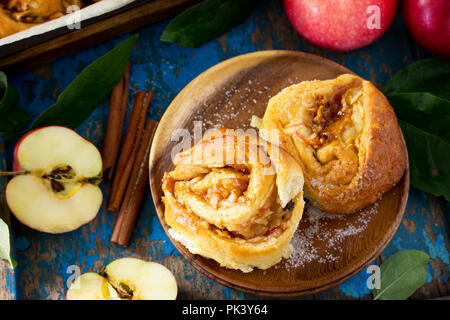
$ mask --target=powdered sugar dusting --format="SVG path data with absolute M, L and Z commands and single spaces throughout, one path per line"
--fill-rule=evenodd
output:
M 232 85 L 225 89 L 223 93 L 219 94 L 219 100 L 216 95 L 214 101 L 215 105 L 211 106 L 208 101 L 204 102 L 202 108 L 198 108 L 193 117 L 193 121 L 203 121 L 204 130 L 229 126 L 233 128 L 237 126 L 243 129 L 249 128 L 251 117 L 257 113 L 257 110 L 261 111 L 265 110 L 268 100 L 278 91 L 274 88 L 271 88 L 267 86 L 263 86 L 258 79 L 250 79 L 238 84 Z M 296 77 L 286 79 L 289 85 L 301 81 Z
M 194 116 L 194 121 L 203 121 L 206 131 L 207 129 L 224 127 L 231 121 L 239 119 L 251 118 L 255 111 L 254 105 L 258 103 L 254 97 L 255 91 L 248 86 L 254 84 L 258 85 L 258 80 L 248 80 L 247 86 L 237 87 L 236 85 L 232 86 L 225 91 L 221 99 L 215 101 L 215 105 L 211 107 L 206 103 L 204 103 L 203 108 L 199 108 Z M 238 123 L 241 128 L 248 127 L 248 123 Z M 212 115 L 207 117 L 206 114 Z
M 345 215 L 327 214 L 316 208 L 308 202 L 306 203 L 304 215 L 295 234 L 291 242 L 294 248 L 290 258 L 282 262 L 285 268 L 297 268 L 313 262 L 317 263 L 328 263 L 338 261 L 345 241 L 350 237 L 362 237 L 362 232 L 366 229 L 372 218 L 377 212 L 378 202 L 352 215 Z M 321 253 L 319 251 L 317 243 L 320 243 Z

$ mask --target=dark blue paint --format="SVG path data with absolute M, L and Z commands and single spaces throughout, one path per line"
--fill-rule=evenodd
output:
M 20 251 L 24 251 L 28 249 L 30 246 L 30 242 L 26 237 L 22 236 L 21 237 L 17 237 L 15 240 L 15 246 L 16 250 Z

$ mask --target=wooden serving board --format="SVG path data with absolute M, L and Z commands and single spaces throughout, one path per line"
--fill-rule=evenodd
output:
M 191 254 L 183 245 L 171 239 L 177 249 L 200 272 L 224 285 L 248 293 L 276 297 L 296 296 L 314 293 L 335 286 L 360 272 L 377 258 L 393 236 L 401 222 L 406 205 L 409 188 L 409 169 L 401 181 L 378 201 L 361 212 L 353 215 L 326 215 L 310 205 L 306 206 L 304 216 L 292 241 L 295 249 L 292 257 L 265 271 L 257 269 L 249 273 L 245 273 L 220 267 L 215 261 Z M 164 206 L 161 200 L 162 193 L 161 182 L 164 172 L 169 172 L 173 167 L 171 157 L 172 148 L 180 141 L 172 141 L 171 136 L 175 129 L 188 129 L 192 132 L 195 121 L 202 121 L 204 131 L 212 127 L 242 128 L 248 129 L 252 115 L 263 116 L 268 100 L 282 89 L 299 81 L 318 79 L 322 80 L 334 78 L 342 73 L 352 73 L 348 69 L 333 62 L 314 55 L 291 51 L 262 51 L 240 56 L 224 61 L 201 74 L 185 87 L 172 102 L 162 118 L 154 137 L 150 158 L 150 185 L 159 220 L 167 234 L 168 226 L 164 220 Z
M 0 67 L 1 71 L 17 72 L 34 67 L 39 66 L 47 62 L 52 61 L 60 57 L 92 46 L 97 43 L 102 42 L 122 34 L 134 31 L 141 27 L 167 18 L 195 4 L 200 2 L 200 0 L 136 0 L 138 6 L 131 4 L 128 10 L 128 6 L 118 10 L 118 13 L 113 15 L 105 14 L 106 18 L 102 16 L 94 18 L 86 25 L 82 21 L 82 29 L 70 31 L 66 28 L 61 28 L 64 30 L 56 30 L 47 35 L 38 36 L 8 45 L 13 47 L 15 46 L 24 48 L 18 51 L 16 50 L 7 56 L 3 56 L 0 51 Z M 30 47 L 30 43 L 34 44 Z

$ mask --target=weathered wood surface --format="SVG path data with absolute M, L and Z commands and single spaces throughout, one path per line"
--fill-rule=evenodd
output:
M 11 300 L 16 298 L 16 290 L 15 275 L 13 269 L 10 268 L 9 262 L 0 259 L 0 300 Z M 10 226 L 11 224 L 11 219 L 10 214 L 5 201 L 5 188 L 7 181 L 6 177 L 0 177 L 0 218 Z M 0 162 L 0 170 L 6 170 L 7 167 L 6 158 L 7 157 L 3 156 Z M 2 142 L 0 142 L 0 152 L 2 155 L 6 155 L 5 144 Z
M 372 81 L 380 88 L 397 71 L 411 62 L 427 55 L 408 38 L 399 16 L 384 37 L 369 47 L 348 53 L 333 53 L 319 49 L 303 40 L 291 27 L 283 11 L 281 0 L 263 0 L 247 21 L 227 34 L 198 49 L 186 49 L 159 41 L 159 37 L 168 20 L 139 30 L 140 38 L 132 54 L 131 91 L 146 89 L 156 92 L 147 117 L 159 119 L 176 94 L 191 80 L 201 72 L 223 60 L 243 53 L 268 49 L 284 49 L 305 51 L 320 55 L 340 63 L 359 75 Z M 192 299 L 252 299 L 256 297 L 227 288 L 208 279 L 193 268 L 176 250 L 165 235 L 157 219 L 150 194 L 148 194 L 129 249 L 121 248 L 109 242 L 116 215 L 105 210 L 105 206 L 93 222 L 73 232 L 60 235 L 43 234 L 23 226 L 13 219 L 15 254 L 19 264 L 13 277 L 7 283 L 9 292 L 0 296 L 22 299 L 64 299 L 66 290 L 66 281 L 70 275 L 66 272 L 69 265 L 78 265 L 82 272 L 96 270 L 117 257 L 132 256 L 161 262 L 173 271 L 179 283 L 179 298 Z M 423 250 L 431 256 L 426 284 L 412 298 L 433 298 L 450 295 L 449 272 L 449 205 L 444 199 L 431 196 L 412 188 L 404 218 L 396 235 L 375 263 L 379 263 L 397 251 L 410 248 Z M 21 106 L 36 115 L 51 104 L 57 96 L 90 61 L 111 49 L 113 45 L 126 37 L 122 36 L 79 53 L 12 77 L 11 82 L 21 93 Z M 333 289 L 301 299 L 370 299 L 371 295 L 366 286 L 367 272 L 363 272 Z M 93 141 L 97 146 L 101 146 L 107 117 L 107 104 L 103 103 L 77 131 Z M 3 156 L 11 166 L 11 145 Z M 105 199 L 109 193 L 109 185 L 103 184 Z M 0 268 L 0 280 L 5 278 L 5 268 Z M 5 289 L 2 283 L 0 292 Z

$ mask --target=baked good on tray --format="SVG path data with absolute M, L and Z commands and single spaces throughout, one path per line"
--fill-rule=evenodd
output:
M 176 240 L 180 242 L 192 253 L 216 260 L 222 266 L 247 272 L 251 271 L 254 267 L 266 269 L 278 263 L 283 257 L 288 258 L 292 250 L 290 241 L 302 216 L 304 204 L 303 197 L 303 175 L 300 166 L 288 153 L 256 136 L 229 129 L 219 129 L 204 136 L 201 141 L 191 148 L 176 155 L 173 161 L 174 170 L 164 175 L 162 188 L 164 193 L 163 200 L 165 206 L 164 217 L 167 224 L 171 227 L 169 233 Z
M 66 14 L 69 7 L 73 5 L 81 8 L 99 0 L 95 1 L 79 0 L 0 0 L 0 38 L 19 32 L 44 22 L 58 18 Z
M 305 81 L 286 88 L 270 99 L 262 121 L 256 124 L 261 129 L 259 133 L 271 142 L 277 134 L 280 146 L 290 153 L 301 165 L 305 179 L 305 196 L 321 209 L 330 213 L 352 213 L 374 202 L 384 193 L 393 187 L 401 178 L 406 168 L 407 154 L 405 143 L 393 109 L 383 94 L 370 82 L 352 74 L 344 74 L 332 80 L 320 81 Z

